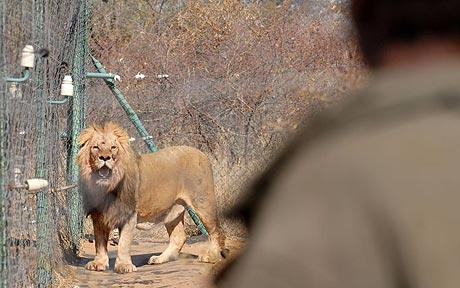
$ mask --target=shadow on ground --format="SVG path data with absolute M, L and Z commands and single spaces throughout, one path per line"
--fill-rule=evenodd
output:
M 157 256 L 161 254 L 162 253 L 158 252 L 156 253 L 144 254 L 132 255 L 132 261 L 135 266 L 139 268 L 145 265 L 150 265 L 148 264 L 147 263 L 151 256 Z M 78 262 L 71 265 L 78 267 L 83 267 L 95 257 L 81 257 Z M 198 255 L 191 254 L 187 253 L 180 253 L 178 261 L 182 259 L 198 259 Z M 109 258 L 109 270 L 113 270 L 115 264 L 116 256 Z
M 80 260 L 75 264 L 65 267 L 62 280 L 57 287 L 70 287 L 74 288 L 91 287 L 158 287 L 162 288 L 171 287 L 175 287 L 179 288 L 184 287 L 212 287 L 212 274 L 216 272 L 216 267 L 222 267 L 226 260 L 220 262 L 214 265 L 208 263 L 198 262 L 197 257 L 207 249 L 207 241 L 202 237 L 191 237 L 184 246 L 181 254 L 178 260 L 158 265 L 151 265 L 147 264 L 149 258 L 153 255 L 159 255 L 167 246 L 167 242 L 135 241 L 132 246 L 131 253 L 133 262 L 137 267 L 137 271 L 132 273 L 124 274 L 118 274 L 113 271 L 116 255 L 117 246 L 109 246 L 109 269 L 103 272 L 89 271 L 84 268 L 85 264 L 93 259 L 95 252 L 94 243 L 86 241 L 82 244 L 80 254 Z M 234 241 L 229 240 L 227 246 L 233 254 L 242 247 L 242 240 Z

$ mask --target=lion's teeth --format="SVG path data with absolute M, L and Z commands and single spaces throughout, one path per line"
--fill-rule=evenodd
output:
M 102 169 L 98 170 L 98 175 L 103 178 L 107 178 L 110 174 L 110 169 L 106 168 L 100 168 Z

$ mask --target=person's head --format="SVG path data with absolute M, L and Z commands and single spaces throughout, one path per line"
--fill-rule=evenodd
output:
M 397 1 L 385 0 L 352 0 L 352 14 L 358 31 L 361 48 L 369 64 L 374 67 L 384 64 L 385 56 L 388 51 L 397 47 L 407 47 L 419 43 L 457 43 L 460 51 L 460 0 L 401 0 Z

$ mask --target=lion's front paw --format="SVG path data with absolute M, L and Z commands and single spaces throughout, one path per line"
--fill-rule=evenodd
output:
M 96 271 L 105 271 L 108 267 L 108 262 L 106 261 L 95 260 L 88 262 L 85 266 L 85 267 L 87 270 Z
M 171 261 L 169 258 L 170 257 L 165 257 L 165 255 L 161 254 L 163 255 L 155 256 L 151 256 L 148 261 L 148 264 L 152 265 L 165 263 Z
M 177 260 L 179 258 L 179 254 L 164 254 L 164 253 L 158 256 L 151 256 L 149 260 L 148 259 L 148 264 L 154 265 L 156 264 L 160 264 L 168 262 Z
M 136 266 L 131 263 L 122 262 L 118 262 L 118 260 L 115 264 L 114 270 L 116 273 L 120 273 L 120 274 L 133 272 L 137 271 L 137 270 Z

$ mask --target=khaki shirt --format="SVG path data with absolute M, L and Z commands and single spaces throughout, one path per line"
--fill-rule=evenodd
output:
M 245 209 L 254 209 L 254 203 L 263 201 L 252 223 L 247 251 L 224 275 L 219 282 L 219 287 L 352 287 L 356 288 L 411 287 L 460 288 L 460 62 L 378 72 L 368 89 L 362 92 L 340 111 L 323 116 L 293 144 L 254 189 L 257 201 L 247 205 Z

